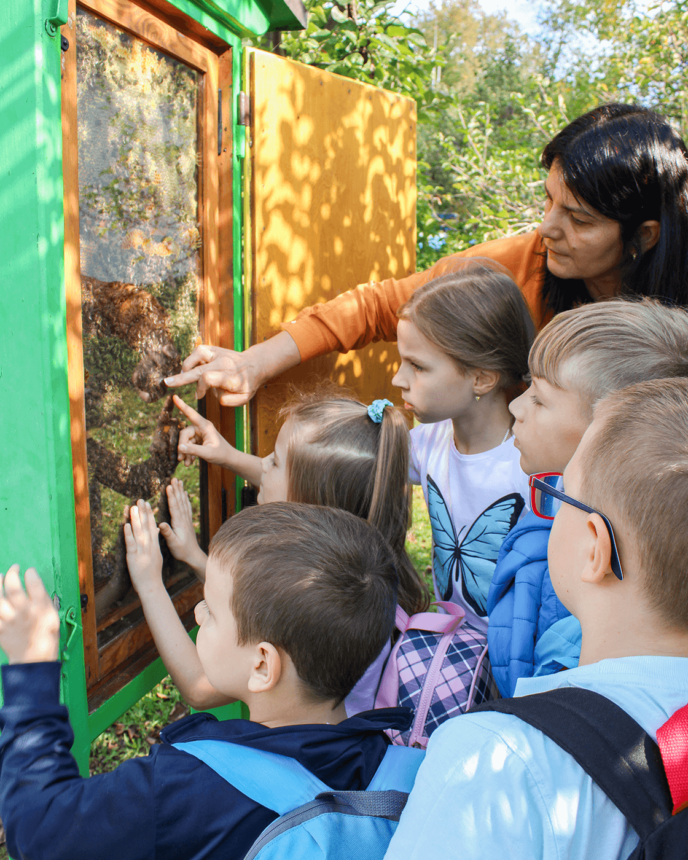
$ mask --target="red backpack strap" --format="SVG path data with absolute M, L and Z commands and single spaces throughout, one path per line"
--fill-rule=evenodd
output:
M 661 754 L 674 806 L 673 811 L 674 815 L 688 807 L 688 704 L 671 716 L 657 731 L 657 741 Z

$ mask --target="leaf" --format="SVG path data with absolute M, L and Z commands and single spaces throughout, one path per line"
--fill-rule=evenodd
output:
M 339 23 L 349 20 L 347 14 L 341 10 L 338 6 L 333 6 L 330 11 L 330 14 L 333 20 Z
M 169 722 L 173 722 L 186 716 L 189 714 L 189 707 L 182 702 L 177 702 L 174 706 L 170 714 L 169 718 Z
M 395 24 L 387 26 L 386 31 L 387 35 L 393 38 L 396 37 L 404 37 L 408 35 L 411 31 L 407 28 L 398 24 Z

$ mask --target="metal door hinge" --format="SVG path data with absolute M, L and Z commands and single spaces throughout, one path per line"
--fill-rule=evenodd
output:
M 243 92 L 239 92 L 238 97 L 238 111 L 237 124 L 240 126 L 250 126 L 250 99 L 247 93 Z
M 45 29 L 52 38 L 56 35 L 60 26 L 66 24 L 68 20 L 68 0 L 53 0 L 53 8 L 54 12 L 52 16 L 48 17 L 45 21 Z

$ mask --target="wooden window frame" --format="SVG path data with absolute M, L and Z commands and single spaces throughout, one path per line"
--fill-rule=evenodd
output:
M 130 0 L 79 0 L 78 6 L 202 73 L 199 133 L 201 173 L 198 206 L 202 237 L 202 291 L 199 300 L 199 322 L 203 342 L 231 347 L 233 342 L 232 309 L 232 130 L 231 116 L 232 66 L 231 48 L 212 39 L 204 40 L 191 20 L 187 29 L 177 13 L 171 25 L 152 4 Z M 97 642 L 88 486 L 82 339 L 78 161 L 76 51 L 76 0 L 69 0 L 70 48 L 62 54 L 62 103 L 65 234 L 65 272 L 70 411 L 78 559 L 84 643 L 86 680 L 89 696 L 89 708 L 92 712 L 156 658 L 155 646 L 145 620 L 123 632 L 99 650 Z M 216 532 L 232 504 L 222 500 L 231 483 L 217 466 L 208 466 L 206 476 L 208 538 Z M 200 584 L 192 583 L 173 597 L 174 604 L 187 629 L 193 626 L 193 608 L 203 594 Z M 206 416 L 226 433 L 232 432 L 229 410 L 221 410 L 216 397 L 206 397 Z M 223 147 L 218 154 L 218 91 L 223 93 Z

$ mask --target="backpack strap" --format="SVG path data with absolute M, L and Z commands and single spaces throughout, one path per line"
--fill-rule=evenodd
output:
M 366 791 L 372 792 L 393 790 L 399 792 L 409 793 L 413 786 L 417 772 L 425 756 L 425 751 L 420 749 L 413 749 L 402 746 L 390 745 L 387 749 L 384 757 Z
M 564 687 L 537 694 L 509 699 L 493 700 L 474 707 L 470 713 L 496 711 L 513 715 L 541 731 L 568 753 L 605 793 L 628 820 L 642 840 L 671 815 L 672 803 L 660 751 L 653 739 L 621 708 L 602 695 L 587 689 L 575 687 Z
M 674 815 L 688 807 L 688 704 L 674 713 L 657 731 L 657 740 L 661 753 L 674 806 L 673 811 Z
M 397 605 L 395 623 L 397 629 L 401 634 L 394 645 L 383 670 L 374 704 L 375 708 L 393 707 L 397 706 L 399 688 L 398 667 L 396 658 L 399 650 L 404 641 L 403 634 L 410 630 L 417 630 L 440 634 L 447 637 L 452 635 L 458 627 L 462 625 L 465 619 L 465 610 L 456 604 L 439 601 L 434 604 L 442 609 L 441 613 L 424 612 L 409 616 L 401 607 Z
M 177 748 L 201 760 L 229 783 L 255 802 L 282 815 L 310 802 L 321 793 L 357 796 L 359 792 L 339 792 L 332 789 L 320 780 L 294 758 L 221 740 L 197 740 L 172 744 Z M 387 791 L 406 793 L 411 791 L 419 767 L 425 755 L 424 751 L 390 745 L 366 791 Z M 369 801 L 360 801 L 365 806 Z
M 176 743 L 173 746 L 201 760 L 229 783 L 253 801 L 282 815 L 312 800 L 320 793 L 333 791 L 294 758 L 222 740 L 196 740 L 196 741 Z

